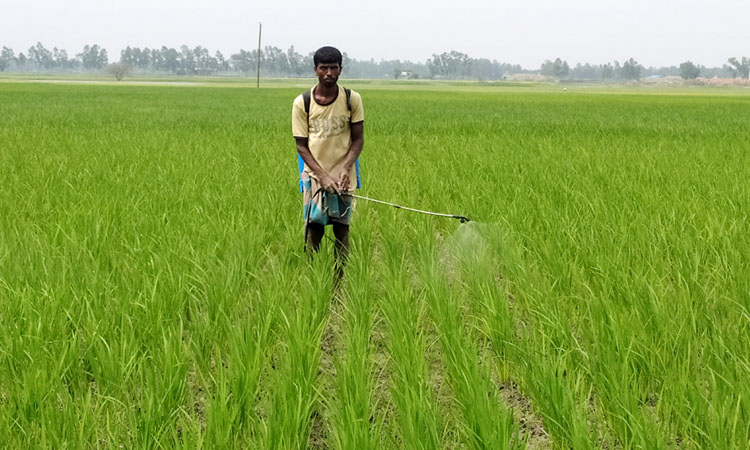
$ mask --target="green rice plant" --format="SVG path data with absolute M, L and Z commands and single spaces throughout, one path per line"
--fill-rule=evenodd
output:
M 339 299 L 342 312 L 340 335 L 343 347 L 335 356 L 335 373 L 333 401 L 330 407 L 330 442 L 335 448 L 346 449 L 350 448 L 367 449 L 380 448 L 384 417 L 377 413 L 381 399 L 375 398 L 373 350 L 370 337 L 376 320 L 376 294 L 372 289 L 374 282 L 372 243 L 372 236 L 366 228 L 356 235 L 353 245 L 352 257 L 347 263 L 345 289 Z
M 467 333 L 462 319 L 463 313 L 462 301 L 455 289 L 451 290 L 437 264 L 435 246 L 429 245 L 421 251 L 422 288 L 439 334 L 443 359 L 453 392 L 464 419 L 462 423 L 465 441 L 472 448 L 525 448 L 525 442 L 520 439 L 518 421 L 509 410 L 502 406 L 495 386 L 492 382 L 487 366 L 480 365 L 478 348 L 474 345 L 473 333 Z
M 264 418 L 262 448 L 307 448 L 312 416 L 317 403 L 318 367 L 321 355 L 320 343 L 328 315 L 331 298 L 332 279 L 330 269 L 333 261 L 330 253 L 317 255 L 312 265 L 300 264 L 295 268 L 299 271 L 299 282 L 289 283 L 295 279 L 283 281 L 287 286 L 288 297 L 282 310 L 284 337 L 280 336 L 280 341 L 283 346 L 280 350 L 275 373 L 271 376 L 269 405 Z
M 388 347 L 391 365 L 391 397 L 395 408 L 398 436 L 392 446 L 397 447 L 415 449 L 433 449 L 442 447 L 441 427 L 431 388 L 428 384 L 427 368 L 425 362 L 425 336 L 421 331 L 426 312 L 424 302 L 418 301 L 411 288 L 411 281 L 408 277 L 408 264 L 407 253 L 396 231 L 392 229 L 384 231 L 384 250 L 385 272 L 382 282 L 385 288 L 385 293 L 380 305 L 388 336 Z

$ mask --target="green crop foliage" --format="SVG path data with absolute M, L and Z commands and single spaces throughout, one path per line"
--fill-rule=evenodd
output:
M 358 201 L 352 228 L 352 249 L 343 286 L 333 293 L 331 241 L 312 259 L 303 251 L 303 227 L 290 120 L 291 101 L 302 88 L 278 82 L 263 90 L 206 81 L 201 86 L 46 84 L 3 79 L 0 86 L 0 445 L 4 448 L 293 448 L 378 449 L 382 448 L 585 449 L 747 449 L 750 440 L 750 96 L 743 90 L 697 89 L 668 91 L 529 88 L 450 83 L 351 83 L 364 95 L 367 140 L 361 159 L 364 195 L 422 209 L 468 215 L 473 221 L 465 224 Z

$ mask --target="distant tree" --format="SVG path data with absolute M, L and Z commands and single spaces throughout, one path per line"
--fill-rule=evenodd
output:
M 692 61 L 687 61 L 680 64 L 679 68 L 681 77 L 686 80 L 695 79 L 700 75 L 700 68 L 691 62 Z
M 178 74 L 184 74 L 189 75 L 195 73 L 196 67 L 195 54 L 192 49 L 185 45 L 180 46 L 180 51 L 178 55 Z
M 614 78 L 618 79 L 622 79 L 623 78 L 622 67 L 619 61 L 615 60 L 613 63 L 613 68 Z
M 668 67 L 658 67 L 660 68 L 650 67 L 643 70 L 642 76 L 656 75 L 667 76 L 681 76 L 680 67 L 676 66 L 670 66 Z M 700 67 L 696 66 L 697 67 L 700 69 Z
M 196 46 L 192 51 L 194 63 L 193 73 L 205 76 L 214 73 L 217 69 L 217 62 L 208 49 L 201 46 Z
M 138 69 L 143 71 L 147 70 L 151 63 L 151 50 L 147 47 L 142 50 L 138 49 L 134 53 L 135 61 L 135 65 Z
M 134 49 L 129 46 L 125 47 L 127 48 L 121 50 L 120 55 L 120 63 L 128 64 L 134 66 L 136 61 L 134 53 Z
M 116 80 L 120 81 L 130 72 L 131 66 L 126 63 L 120 62 L 118 63 L 113 63 L 108 65 L 107 68 L 108 73 L 115 76 Z
M 526 71 L 519 65 L 514 65 L 484 58 L 471 58 L 469 55 L 456 51 L 434 54 L 424 63 L 416 63 L 409 61 L 382 61 L 377 64 L 374 60 L 357 62 L 365 76 L 381 76 L 392 73 L 394 67 L 398 66 L 402 72 L 409 72 L 409 78 L 429 77 L 433 78 L 456 79 L 497 80 L 505 79 L 506 75 L 517 73 L 528 73 L 533 71 Z M 546 71 L 547 64 L 551 66 L 552 62 L 546 61 L 541 70 Z M 552 74 L 551 68 L 548 73 Z
M 478 59 L 469 59 L 469 72 L 471 78 L 480 81 L 486 81 L 491 78 L 497 78 L 497 76 L 493 77 L 495 68 L 492 61 L 485 58 L 480 58 Z
M 600 71 L 597 66 L 593 66 L 588 63 L 584 64 L 578 63 L 575 67 L 571 69 L 570 73 L 570 77 L 574 79 L 594 80 L 600 78 Z
M 52 55 L 54 63 L 54 66 L 60 69 L 65 70 L 73 68 L 73 60 L 69 60 L 66 50 L 55 47 L 53 49 Z
M 447 70 L 440 55 L 436 54 L 433 54 L 432 58 L 428 59 L 427 63 L 431 79 L 432 78 L 439 78 L 445 76 Z
M 249 73 L 254 68 L 257 63 L 256 55 L 258 50 L 248 51 L 241 49 L 238 53 L 231 55 L 230 59 L 232 68 L 236 71 L 245 73 Z
M 729 69 L 734 77 L 737 77 L 746 79 L 750 78 L 750 58 L 746 57 L 742 57 L 740 61 L 736 57 L 731 57 L 728 61 L 729 65 L 730 63 Z
M 277 47 L 271 46 L 266 46 L 262 54 L 263 56 L 262 62 L 264 71 L 266 73 L 279 76 L 289 75 L 290 66 L 286 52 Z M 345 66 L 342 61 L 342 65 Z
M 451 51 L 448 55 L 449 73 L 456 78 L 463 78 L 469 76 L 470 72 L 472 59 L 466 54 L 458 51 Z
M 427 64 L 430 74 L 434 78 L 444 78 L 455 79 L 467 77 L 469 75 L 471 67 L 470 66 L 471 58 L 466 54 L 456 51 L 444 52 L 440 55 L 434 54 L 432 58 L 427 60 Z
M 21 70 L 25 69 L 26 64 L 27 60 L 27 56 L 23 53 L 19 52 L 15 60 L 16 60 L 16 64 L 19 70 Z
M 217 50 L 214 56 L 215 62 L 216 60 L 217 70 L 220 71 L 225 72 L 230 70 L 229 64 L 222 53 L 221 52 Z
M 555 61 L 545 60 L 540 68 L 540 74 L 547 76 L 553 76 L 557 78 L 564 78 L 568 76 L 570 69 L 568 63 L 560 58 L 556 58 Z
M 637 61 L 631 58 L 624 62 L 622 68 L 622 78 L 629 80 L 640 80 L 642 67 Z
M 151 63 L 151 52 L 147 47 L 143 50 L 137 47 L 133 48 L 128 46 L 120 52 L 120 63 L 128 64 L 131 69 L 136 68 L 142 71 L 146 71 L 149 67 Z
M 553 76 L 554 70 L 554 64 L 551 60 L 546 60 L 541 64 L 540 69 L 540 74 L 542 75 L 549 76 Z
M 372 58 L 368 60 L 359 61 L 353 58 L 345 69 L 348 77 L 367 77 L 376 78 L 385 76 L 393 71 L 394 67 L 389 66 L 391 69 L 387 69 L 382 63 L 376 63 Z M 303 63 L 303 67 L 307 69 L 307 65 Z M 309 68 L 305 73 L 310 73 Z
M 108 62 L 108 56 L 106 50 L 99 47 L 96 43 L 94 46 L 85 45 L 81 53 L 77 54 L 77 56 L 81 61 L 81 63 L 86 70 L 95 70 L 105 68 Z
M 504 75 L 507 71 L 509 73 L 515 70 L 510 65 L 503 63 L 499 62 L 496 60 L 492 60 L 490 63 L 490 73 L 487 79 L 495 80 L 499 80 L 503 79 Z
M 99 49 L 98 45 L 90 46 L 88 44 L 83 47 L 82 52 L 76 55 L 81 62 L 84 69 L 90 70 L 93 69 L 98 68 L 99 54 Z
M 523 73 L 528 72 L 521 67 L 521 66 L 517 64 L 515 65 L 507 63 L 498 63 L 498 73 L 502 78 L 506 74 L 510 74 Z
M 37 71 L 40 65 L 39 61 L 40 61 L 41 57 L 37 55 L 37 50 L 35 46 L 31 46 L 27 51 L 27 55 L 28 55 L 27 59 L 37 66 Z
M 303 55 L 302 66 L 304 70 L 303 74 L 304 73 L 309 73 L 311 74 L 314 68 L 314 52 L 311 52 L 304 56 Z M 351 73 L 350 68 L 347 64 L 347 73 Z
M 609 63 L 600 66 L 601 68 L 601 75 L 602 79 L 611 79 L 615 77 L 615 71 L 613 65 Z
M 0 52 L 0 72 L 5 71 L 8 66 L 15 60 L 15 56 L 14 51 L 10 48 L 3 46 Z
M 35 46 L 30 47 L 28 51 L 29 57 L 28 59 L 32 60 L 36 63 L 37 69 L 44 69 L 49 70 L 54 66 L 54 62 L 52 52 L 45 48 L 39 41 Z
M 210 72 L 215 70 L 215 62 L 208 49 L 201 46 L 198 46 L 193 49 L 193 53 L 195 60 L 195 69 L 197 74 L 207 76 Z
M 289 64 L 289 69 L 291 74 L 298 77 L 305 73 L 306 69 L 303 65 L 303 60 L 302 55 L 295 51 L 294 45 L 290 47 L 287 51 L 287 57 Z M 348 68 L 347 69 L 347 73 L 349 73 Z
M 166 47 L 162 47 L 161 49 L 153 49 L 151 53 L 151 61 L 150 66 L 152 70 L 159 72 L 166 71 L 165 66 L 165 61 L 163 52 Z
M 172 48 L 167 48 L 166 46 L 162 46 L 160 53 L 160 65 L 162 70 L 166 72 L 171 72 L 176 73 L 180 66 L 180 60 L 179 62 L 180 55 L 176 49 Z M 154 56 L 152 53 L 152 58 Z
M 553 64 L 553 73 L 555 77 L 560 78 L 566 78 L 570 71 L 569 65 L 568 65 L 567 61 L 564 61 L 557 57 Z

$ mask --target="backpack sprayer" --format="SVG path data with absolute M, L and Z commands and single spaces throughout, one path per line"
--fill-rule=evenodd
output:
M 373 202 L 389 206 L 396 208 L 428 215 L 452 218 L 459 220 L 462 224 L 471 221 L 468 217 L 459 215 L 440 213 L 412 208 L 399 205 L 363 196 L 351 193 L 352 192 L 341 193 L 342 196 L 349 196 L 355 198 Z

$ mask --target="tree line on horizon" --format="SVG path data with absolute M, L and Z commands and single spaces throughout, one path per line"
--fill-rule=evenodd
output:
M 122 50 L 118 63 L 110 64 L 107 50 L 97 45 L 85 45 L 81 52 L 70 57 L 65 49 L 47 49 L 41 42 L 29 48 L 25 54 L 4 46 L 0 51 L 0 71 L 66 73 L 114 71 L 119 80 L 124 73 L 190 75 L 254 75 L 260 57 L 261 75 L 265 77 L 312 77 L 313 52 L 303 55 L 292 46 L 286 51 L 274 46 L 266 46 L 260 51 L 242 49 L 226 58 L 219 50 L 213 53 L 201 45 L 193 48 L 183 45 L 178 49 L 164 46 L 152 49 L 129 46 Z M 705 67 L 686 60 L 679 66 L 645 68 L 632 57 L 622 63 L 616 60 L 610 63 L 600 64 L 579 63 L 572 67 L 560 58 L 544 61 L 539 69 L 529 70 L 517 65 L 481 58 L 473 58 L 463 52 L 451 51 L 433 55 L 424 62 L 393 60 L 357 60 L 343 53 L 343 65 L 347 77 L 352 78 L 430 79 L 490 81 L 501 80 L 516 74 L 536 74 L 563 80 L 636 80 L 651 76 L 680 76 L 686 80 L 699 77 L 750 78 L 750 57 L 732 57 L 721 67 Z

